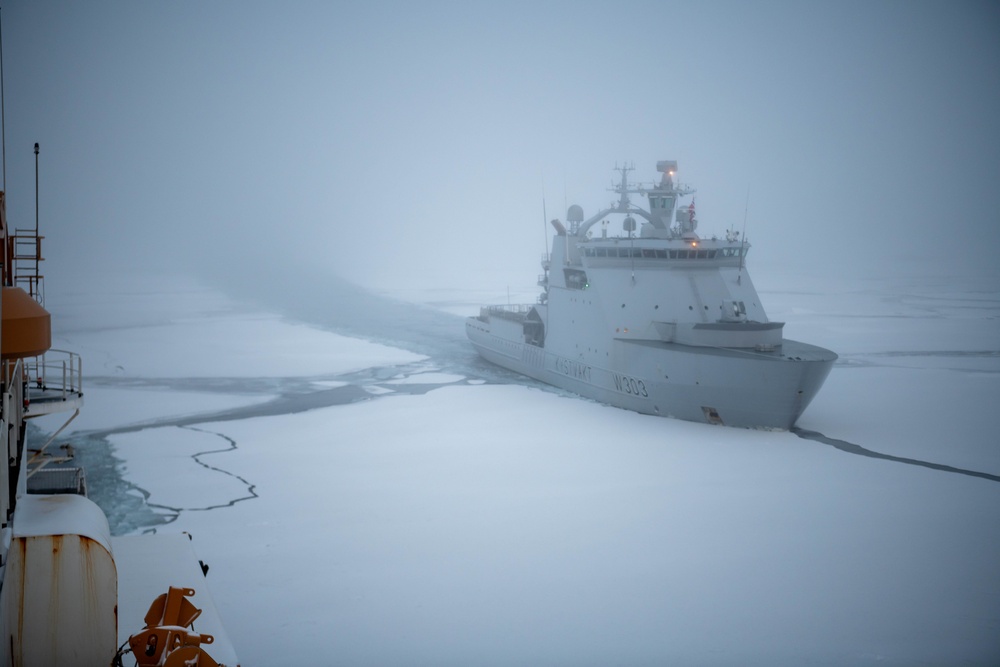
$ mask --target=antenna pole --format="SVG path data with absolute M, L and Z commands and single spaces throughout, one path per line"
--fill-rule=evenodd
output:
M 0 140 L 2 156 L 2 188 L 5 193 L 6 189 L 6 171 L 5 148 L 5 115 L 3 73 L 2 38 L 2 19 L 0 19 Z
M 744 262 L 745 238 L 748 212 L 750 189 L 748 184 L 747 196 L 746 199 L 744 220 L 743 225 L 743 229 L 741 235 L 740 263 L 739 267 L 738 284 L 741 284 L 742 269 Z
M 547 258 L 549 253 L 548 242 L 548 222 L 546 208 L 546 204 L 544 192 L 544 187 L 543 189 L 543 234 L 545 245 L 546 256 Z
M 34 143 L 35 167 L 35 204 L 36 212 L 35 219 L 35 236 L 38 237 L 39 225 L 39 170 L 38 172 L 39 164 L 38 162 L 39 158 L 39 143 Z

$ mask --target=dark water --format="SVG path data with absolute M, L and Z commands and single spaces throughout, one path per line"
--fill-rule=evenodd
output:
M 89 496 L 106 512 L 114 535 L 149 530 L 175 520 L 181 509 L 150 504 L 146 490 L 128 481 L 122 473 L 123 466 L 110 443 L 109 436 L 152 428 L 175 427 L 203 430 L 204 424 L 295 413 L 403 393 L 423 394 L 443 385 L 387 382 L 422 373 L 437 372 L 453 374 L 465 378 L 453 384 L 518 382 L 540 386 L 536 382 L 481 360 L 466 339 L 462 317 L 372 294 L 334 277 L 302 279 L 283 285 L 276 282 L 250 287 L 228 276 L 218 280 L 218 286 L 235 298 L 319 328 L 404 349 L 428 357 L 418 362 L 308 377 L 214 378 L 149 378 L 85 377 L 85 384 L 93 387 L 138 388 L 274 397 L 248 406 L 184 416 L 171 416 L 99 431 L 73 433 L 62 439 L 75 446 L 77 463 L 86 469 Z M 211 466 L 199 458 L 204 452 L 193 456 L 196 463 L 230 476 L 220 457 L 213 457 Z M 241 480 L 248 492 L 232 502 L 255 498 L 252 480 Z M 219 433 L 220 448 L 231 449 L 240 445 Z M 386 394 L 374 394 L 365 387 L 382 387 Z M 323 382 L 345 383 L 341 386 L 323 387 Z M 303 289 L 303 284 L 311 285 L 313 289 Z

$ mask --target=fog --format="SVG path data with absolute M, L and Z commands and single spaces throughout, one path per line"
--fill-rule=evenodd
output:
M 197 620 L 198 631 L 213 633 L 212 658 L 229 665 L 227 637 L 243 665 L 365 664 L 499 665 L 886 666 L 999 664 L 1000 580 L 1000 450 L 996 446 L 1000 384 L 1000 290 L 965 278 L 901 293 L 898 279 L 863 280 L 846 276 L 830 291 L 821 278 L 797 276 L 793 288 L 768 294 L 768 307 L 811 341 L 822 339 L 843 356 L 794 432 L 736 429 L 643 415 L 572 397 L 478 362 L 459 325 L 450 337 L 407 313 L 401 318 L 410 330 L 406 351 L 336 334 L 245 306 L 186 277 L 165 290 L 153 280 L 132 280 L 126 294 L 53 295 L 62 330 L 59 345 L 84 355 L 86 403 L 69 436 L 87 471 L 88 494 L 106 511 L 114 534 L 142 541 L 150 528 L 164 537 L 186 531 L 211 572 L 167 577 L 158 567 L 136 584 L 135 562 L 113 544 L 119 575 L 119 642 L 140 627 L 156 584 L 195 587 L 200 608 L 210 590 L 222 622 L 212 626 L 210 609 Z M 478 291 L 446 290 L 467 314 L 478 312 Z M 330 314 L 325 283 L 308 322 Z
M 334 273 L 369 286 L 448 285 L 484 276 L 501 285 L 533 283 L 546 242 L 545 217 L 564 217 L 566 204 L 580 203 L 588 214 L 609 203 L 614 163 L 635 163 L 634 179 L 653 181 L 657 159 L 678 159 L 681 180 L 694 186 L 704 235 L 747 224 L 753 268 L 783 266 L 863 273 L 989 270 L 1000 241 L 1000 193 L 993 183 L 1000 155 L 1000 10 L 996 3 L 859 2 L 837 3 L 216 3 L 36 2 L 3 6 L 8 212 L 13 226 L 30 226 L 34 218 L 34 142 L 40 142 L 40 220 L 50 275 L 69 282 L 97 270 L 177 270 L 203 276 L 238 274 L 259 282 L 298 270 Z
M 31 228 L 35 215 L 33 143 L 41 143 L 39 213 L 55 344 L 84 356 L 87 406 L 69 432 L 88 470 L 88 485 L 119 534 L 162 525 L 194 534 L 236 653 L 254 664 L 315 664 L 318 650 L 366 663 L 494 663 L 881 664 L 996 663 L 998 533 L 996 412 L 1000 219 L 1000 4 L 907 2 L 163 3 L 40 1 L 2 6 L 8 218 L 12 227 Z M 694 186 L 703 235 L 746 226 L 753 280 L 790 336 L 838 351 L 838 366 L 794 432 L 749 431 L 658 419 L 569 397 L 480 361 L 461 328 L 486 297 L 532 299 L 551 219 L 578 203 L 590 215 L 610 202 L 614 164 L 635 164 L 634 180 L 649 182 L 662 159 L 678 160 L 681 181 Z M 396 296 L 413 289 L 415 304 L 388 303 L 345 285 L 349 281 Z M 300 576 L 319 562 L 332 564 L 334 577 Z M 121 633 L 141 618 L 121 606 Z M 136 590 L 121 586 L 123 604 L 138 604 Z

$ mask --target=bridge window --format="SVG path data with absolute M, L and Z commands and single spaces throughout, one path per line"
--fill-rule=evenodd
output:
M 566 288 L 582 290 L 590 286 L 585 272 L 577 269 L 564 269 Z
M 621 247 L 588 247 L 582 249 L 582 253 L 588 257 L 633 259 L 631 258 L 654 259 L 715 259 L 719 257 L 738 257 L 741 253 L 746 254 L 747 248 L 697 249 L 672 249 L 625 246 Z

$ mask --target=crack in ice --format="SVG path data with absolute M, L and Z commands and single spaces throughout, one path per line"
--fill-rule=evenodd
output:
M 238 448 L 235 440 L 221 433 L 191 426 L 181 426 L 181 428 L 218 436 L 230 443 L 228 448 L 216 450 L 211 450 L 194 454 L 191 457 L 195 462 L 209 470 L 227 475 L 236 479 L 246 486 L 248 495 L 233 499 L 227 503 L 195 508 L 187 508 L 187 511 L 204 511 L 234 506 L 238 502 L 259 498 L 255 489 L 256 485 L 251 483 L 241 476 L 229 471 L 210 465 L 199 459 L 199 457 L 210 454 L 222 453 L 234 451 Z
M 198 511 L 206 511 L 231 507 L 240 502 L 255 499 L 259 497 L 256 491 L 256 486 L 241 476 L 222 468 L 210 465 L 199 458 L 205 455 L 230 452 L 234 451 L 239 447 L 234 439 L 222 433 L 189 426 L 181 425 L 177 427 L 220 437 L 228 442 L 229 446 L 223 449 L 209 450 L 195 453 L 190 456 L 197 464 L 211 471 L 233 477 L 246 486 L 248 495 L 232 499 L 226 502 L 200 507 L 178 507 L 150 501 L 151 493 L 144 488 L 130 481 L 125 481 L 128 487 L 137 491 L 141 494 L 147 507 L 165 511 L 162 525 L 169 524 L 177 520 L 183 512 Z M 151 532 L 156 532 L 156 527 L 152 527 Z

